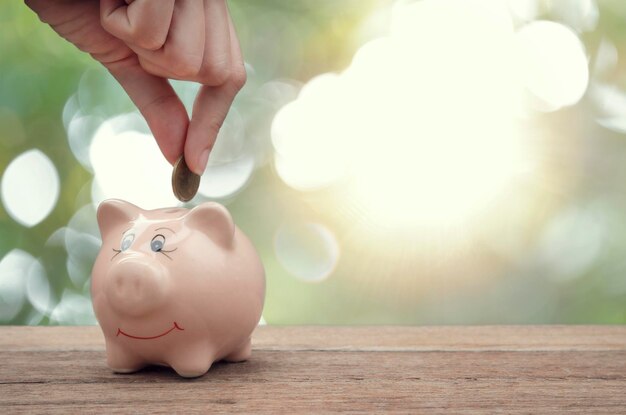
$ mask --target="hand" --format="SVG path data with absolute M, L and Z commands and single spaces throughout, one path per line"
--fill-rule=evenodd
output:
M 27 5 L 32 9 L 61 36 L 103 64 L 119 82 L 144 116 L 165 158 L 172 164 L 183 152 L 190 168 L 199 175 L 205 170 L 209 154 L 234 98 L 245 82 L 246 76 L 244 65 L 236 34 L 224 0 L 100 0 L 41 0 L 26 0 Z M 181 101 L 167 80 L 168 78 L 199 82 L 203 84 L 195 100 L 190 121 Z

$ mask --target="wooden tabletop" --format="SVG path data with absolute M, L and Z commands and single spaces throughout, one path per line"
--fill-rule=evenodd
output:
M 99 327 L 24 327 L 0 326 L 0 413 L 129 413 L 198 413 L 221 412 L 270 413 L 370 412 L 437 413 L 463 412 L 476 413 L 626 413 L 626 326 L 358 327 L 259 327 L 253 337 L 253 354 L 249 361 L 241 363 L 216 363 L 204 377 L 184 380 L 168 368 L 152 367 L 130 375 L 113 374 L 105 365 L 104 342 Z

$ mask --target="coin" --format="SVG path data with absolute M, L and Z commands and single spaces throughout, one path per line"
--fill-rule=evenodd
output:
M 186 202 L 192 199 L 196 195 L 200 182 L 200 176 L 192 172 L 187 165 L 183 155 L 181 156 L 174 165 L 172 176 L 172 187 L 174 195 L 181 201 Z

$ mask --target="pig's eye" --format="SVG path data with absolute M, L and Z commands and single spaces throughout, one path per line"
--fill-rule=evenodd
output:
M 165 243 L 165 239 L 164 235 L 160 234 L 157 234 L 157 235 L 153 237 L 150 244 L 152 251 L 156 252 L 160 252 L 162 250 Z
M 135 235 L 133 234 L 128 234 L 130 235 L 126 235 L 122 240 L 120 248 L 122 252 L 128 249 L 131 245 L 135 237 Z

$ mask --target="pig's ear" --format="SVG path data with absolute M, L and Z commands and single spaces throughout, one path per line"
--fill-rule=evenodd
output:
M 116 199 L 109 199 L 100 204 L 97 211 L 97 219 L 101 235 L 103 236 L 110 230 L 124 223 L 127 223 L 137 218 L 140 208 L 130 203 Z
M 213 202 L 206 202 L 192 209 L 184 218 L 185 224 L 204 233 L 217 244 L 225 248 L 231 248 L 234 238 L 235 226 L 232 217 L 226 208 L 220 204 Z

